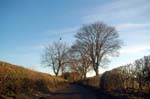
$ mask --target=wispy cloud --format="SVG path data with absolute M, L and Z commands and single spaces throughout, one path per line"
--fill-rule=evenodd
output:
M 83 16 L 82 18 L 83 22 L 91 22 L 99 20 L 104 21 L 113 21 L 115 20 L 120 21 L 129 20 L 129 18 L 132 18 L 133 19 L 143 15 L 144 14 L 148 14 L 146 13 L 150 11 L 150 1 L 148 0 L 114 0 L 113 2 L 109 2 L 103 5 L 100 5 L 92 9 L 87 12 L 87 15 Z
M 116 28 L 121 31 L 122 30 L 127 30 L 132 29 L 136 30 L 137 29 L 141 29 L 150 28 L 150 23 L 124 23 L 117 25 Z
M 115 26 L 118 31 L 119 31 L 121 38 L 122 38 L 128 42 L 130 43 L 134 42 L 139 43 L 145 43 L 143 44 L 148 43 L 150 43 L 149 38 L 150 40 L 150 36 L 148 36 L 150 31 L 150 23 L 135 23 L 129 22 L 131 23 L 122 23 Z
M 136 54 L 141 53 L 147 51 L 148 53 L 148 50 L 150 54 L 150 45 L 138 45 L 136 46 L 128 46 L 121 49 L 120 52 L 122 54 Z

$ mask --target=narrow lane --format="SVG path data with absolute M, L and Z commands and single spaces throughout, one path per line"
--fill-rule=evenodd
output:
M 70 88 L 66 90 L 60 91 L 56 93 L 51 94 L 46 96 L 41 97 L 40 99 L 99 99 L 89 90 L 88 90 L 85 88 L 81 86 L 77 85 L 71 85 L 71 88 Z

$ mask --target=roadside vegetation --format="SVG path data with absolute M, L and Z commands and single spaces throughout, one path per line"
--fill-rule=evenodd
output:
M 146 56 L 143 58 L 139 59 L 132 63 L 127 65 L 116 68 L 110 71 L 105 72 L 102 76 L 100 81 L 100 85 L 101 89 L 108 91 L 111 91 L 121 93 L 126 93 L 131 94 L 142 97 L 149 97 L 150 95 L 150 56 Z
M 139 59 L 134 62 L 133 63 L 118 67 L 118 68 L 113 69 L 109 71 L 107 71 L 101 75 L 97 78 L 98 77 L 92 77 L 85 80 L 82 80 L 78 81 L 79 84 L 84 86 L 92 90 L 98 97 L 102 95 L 107 96 L 114 99 L 149 99 L 150 95 L 150 56 L 144 56 L 143 58 Z
M 58 91 L 56 90 L 61 90 L 65 87 L 67 86 L 65 80 L 59 77 L 52 76 L 48 74 L 38 72 L 34 71 L 18 66 L 14 65 L 4 62 L 0 62 L 0 99 L 33 99 L 34 96 L 34 99 L 38 99 L 38 95 L 39 97 L 41 94 L 52 93 Z M 35 98 L 36 96 L 37 98 Z

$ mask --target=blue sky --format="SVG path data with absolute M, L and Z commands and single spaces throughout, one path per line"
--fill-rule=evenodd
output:
M 63 41 L 70 45 L 75 41 L 74 36 L 77 30 L 84 24 L 91 23 L 97 21 L 101 21 L 109 25 L 116 27 L 120 35 L 120 39 L 123 39 L 124 45 L 120 51 L 120 56 L 112 59 L 112 60 L 107 69 L 103 70 L 108 70 L 127 63 L 133 62 L 134 60 L 150 54 L 150 0 L 0 0 L 0 60 L 8 62 L 30 68 L 36 70 L 46 72 L 52 72 L 47 68 L 43 67 L 41 64 L 41 57 L 43 50 L 43 46 L 54 41 L 59 40 L 59 37 L 62 37 Z

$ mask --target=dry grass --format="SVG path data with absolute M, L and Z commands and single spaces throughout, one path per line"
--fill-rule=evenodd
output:
M 63 88 L 66 84 L 64 79 L 57 77 L 52 76 L 48 74 L 38 72 L 23 68 L 24 67 L 21 67 L 7 63 L 3 62 L 0 62 L 0 98 L 7 99 L 32 99 L 33 95 L 40 92 L 41 93 L 47 93 L 54 92 Z

